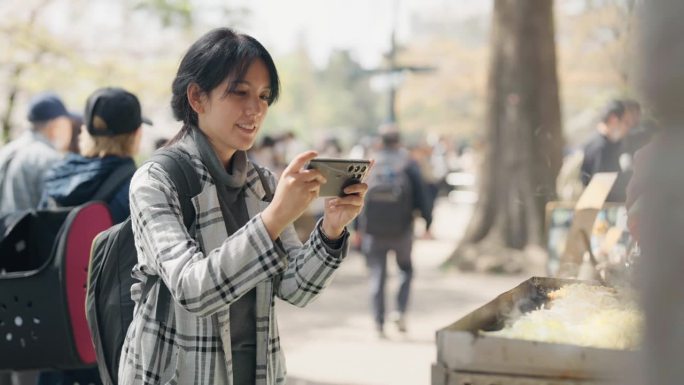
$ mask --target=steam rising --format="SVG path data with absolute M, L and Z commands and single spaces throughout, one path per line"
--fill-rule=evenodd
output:
M 508 326 L 501 330 L 492 332 L 482 332 L 486 335 L 500 337 L 613 349 L 636 349 L 640 345 L 643 317 L 634 300 L 627 294 L 608 287 L 583 284 L 570 284 L 548 294 L 550 302 L 524 314 L 519 313 L 526 311 L 516 306 Z

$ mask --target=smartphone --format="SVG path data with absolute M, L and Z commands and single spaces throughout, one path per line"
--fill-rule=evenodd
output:
M 370 169 L 370 161 L 361 159 L 343 159 L 321 158 L 316 158 L 309 161 L 306 168 L 311 169 L 315 169 L 321 172 L 327 181 L 325 184 L 321 185 L 319 196 L 324 197 L 339 196 L 341 197 L 346 195 L 343 191 L 346 187 L 363 181 Z

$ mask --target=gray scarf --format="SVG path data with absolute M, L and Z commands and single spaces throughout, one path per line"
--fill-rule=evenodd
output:
M 243 198 L 241 204 L 237 199 L 242 196 L 244 199 L 244 190 L 247 173 L 247 157 L 245 151 L 235 151 L 227 170 L 221 162 L 205 134 L 204 135 L 199 128 L 195 127 L 189 132 L 197 147 L 199 154 L 215 183 L 224 220 L 229 236 L 245 224 L 240 220 L 233 213 L 234 206 L 239 204 L 245 206 L 240 208 L 246 210 L 246 204 Z

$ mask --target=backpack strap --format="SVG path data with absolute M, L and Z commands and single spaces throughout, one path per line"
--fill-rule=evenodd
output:
M 272 192 L 267 179 L 261 167 L 253 163 L 254 168 L 257 173 L 265 193 L 265 195 L 263 199 L 264 201 L 271 202 L 274 196 Z
M 163 148 L 155 152 L 148 162 L 154 162 L 160 164 L 165 171 L 169 174 L 170 178 L 174 183 L 179 196 L 179 200 L 184 221 L 186 228 L 190 229 L 194 221 L 195 214 L 191 199 L 200 193 L 201 187 L 201 183 L 194 167 L 188 155 L 176 148 Z
M 201 187 L 201 183 L 197 172 L 191 162 L 189 156 L 177 148 L 171 147 L 157 150 L 148 161 L 160 164 L 164 170 L 168 173 L 176 188 L 183 218 L 184 224 L 189 231 L 194 222 L 195 218 L 195 211 L 191 199 L 200 193 Z M 169 307 L 171 300 L 171 294 L 165 284 L 157 276 L 148 278 L 141 294 L 141 301 L 145 299 L 151 290 L 158 281 L 160 282 L 159 295 L 157 301 L 156 316 L 156 320 L 164 323 L 168 315 Z
M 90 200 L 97 201 L 102 201 L 108 203 L 118 191 L 122 184 L 130 179 L 136 171 L 135 163 L 131 162 L 126 162 L 119 166 L 112 172 L 98 189 Z

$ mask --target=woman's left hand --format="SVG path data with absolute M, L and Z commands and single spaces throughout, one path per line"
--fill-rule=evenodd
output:
M 365 183 L 358 183 L 349 186 L 344 189 L 346 196 L 342 197 L 327 198 L 325 202 L 324 217 L 322 225 L 322 229 L 327 237 L 331 239 L 335 239 L 339 238 L 347 225 L 360 213 L 363 208 L 365 195 L 369 186 Z

